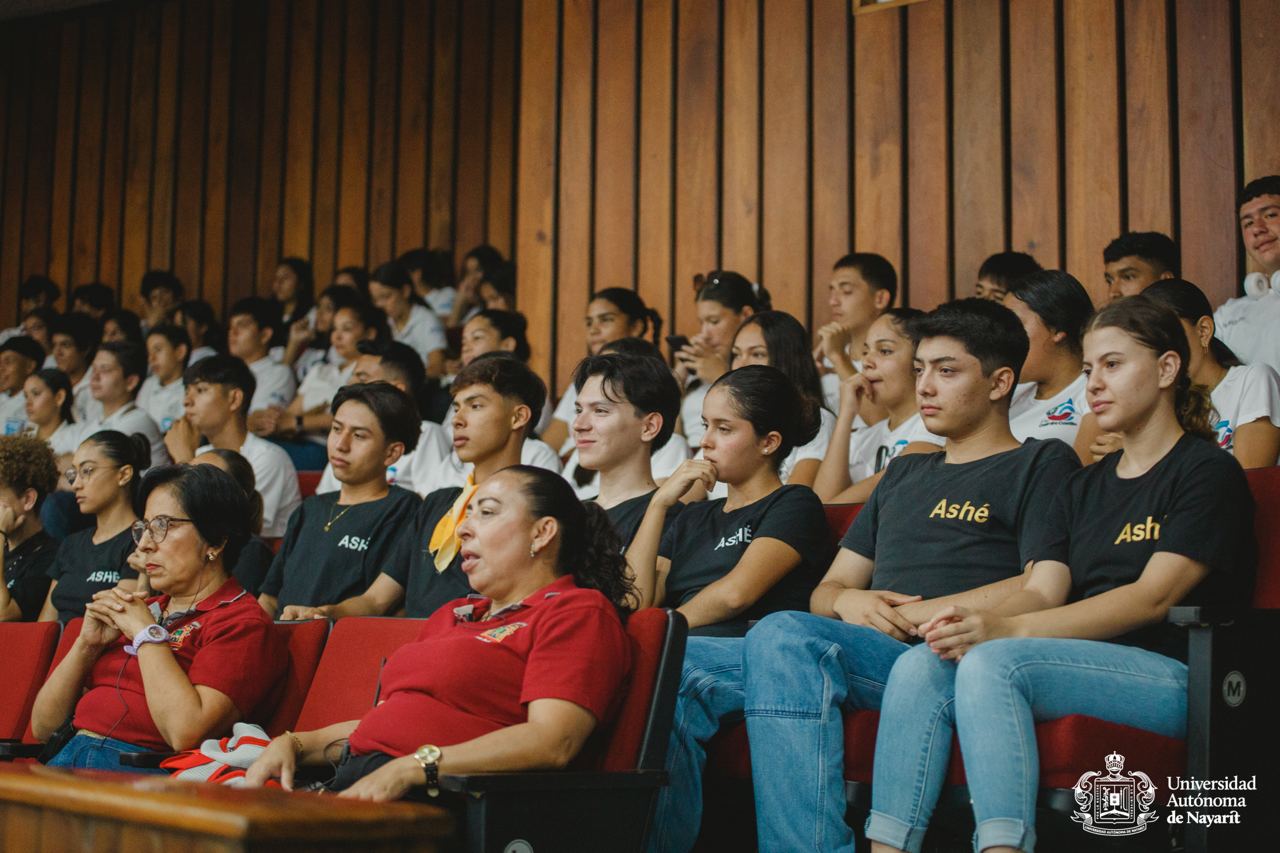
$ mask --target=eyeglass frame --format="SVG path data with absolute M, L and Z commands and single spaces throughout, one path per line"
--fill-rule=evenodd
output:
M 84 463 L 93 465 L 88 475 L 82 474 L 78 468 L 74 466 L 63 471 L 62 476 L 63 480 L 70 486 L 74 486 L 77 479 L 83 477 L 86 482 L 100 469 L 121 469 L 124 465 L 101 465 L 97 463 Z M 84 468 L 83 464 L 80 468 Z
M 154 544 L 159 545 L 167 538 L 169 526 L 175 523 L 195 523 L 194 519 L 177 517 L 160 514 L 151 519 L 137 519 L 129 528 L 135 545 L 141 545 L 143 536 L 150 532 Z M 162 519 L 165 521 L 162 532 L 158 534 L 151 526 Z

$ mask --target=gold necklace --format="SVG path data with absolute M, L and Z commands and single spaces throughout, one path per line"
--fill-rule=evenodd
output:
M 346 506 L 335 518 L 333 512 L 338 506 L 335 501 L 335 505 L 331 508 L 329 520 L 323 527 L 324 532 L 329 532 L 334 524 L 338 522 L 355 504 Z

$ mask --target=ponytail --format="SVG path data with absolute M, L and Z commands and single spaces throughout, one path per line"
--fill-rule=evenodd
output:
M 660 314 L 646 304 L 636 291 L 620 287 L 610 287 L 594 293 L 592 298 L 607 301 L 615 307 L 632 322 L 641 322 L 645 326 L 638 337 L 649 336 L 656 347 L 659 343 L 663 322 Z
M 1176 383 L 1174 403 L 1176 416 L 1179 424 L 1186 433 L 1211 441 L 1216 441 L 1217 433 L 1213 426 L 1214 409 L 1209 390 L 1206 386 L 1191 383 L 1184 364 Z

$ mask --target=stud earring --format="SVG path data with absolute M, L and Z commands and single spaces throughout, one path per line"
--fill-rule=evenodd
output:
M 531 546 L 529 553 L 529 558 L 535 558 L 537 554 L 537 549 Z

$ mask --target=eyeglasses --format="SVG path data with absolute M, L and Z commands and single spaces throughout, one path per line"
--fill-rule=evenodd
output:
M 70 468 L 63 472 L 63 476 L 68 485 L 74 485 L 78 479 L 82 479 L 87 483 L 89 480 L 99 468 L 117 469 L 123 466 L 113 465 L 95 466 L 91 464 L 86 464 L 81 466 L 78 471 L 76 468 Z
M 172 517 L 160 515 L 148 520 L 141 520 L 134 522 L 130 529 L 135 544 L 140 545 L 144 534 L 149 532 L 154 543 L 159 544 L 163 542 L 171 526 L 178 523 L 194 523 L 192 519 Z

